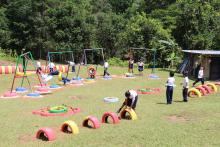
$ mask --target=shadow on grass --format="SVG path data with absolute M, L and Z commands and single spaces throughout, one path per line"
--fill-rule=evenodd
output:
M 159 102 L 157 103 L 156 104 L 166 105 L 168 103 L 162 102 Z

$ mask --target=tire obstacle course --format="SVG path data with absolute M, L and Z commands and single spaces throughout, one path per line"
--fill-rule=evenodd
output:
M 105 112 L 102 116 L 101 121 L 102 119 L 102 123 L 118 124 L 120 123 L 120 119 L 118 118 L 124 118 L 125 114 L 128 113 L 130 117 L 131 120 L 136 120 L 137 118 L 137 116 L 134 110 L 130 108 L 124 108 L 121 112 L 119 117 L 116 113 L 112 112 Z M 45 141 L 52 141 L 56 139 L 56 135 L 54 130 L 53 132 L 53 129 L 47 127 L 43 127 L 38 130 L 36 134 L 36 138 Z M 75 122 L 71 120 L 67 120 L 69 121 L 65 121 L 61 126 L 61 132 L 63 132 L 69 134 L 75 135 L 79 134 L 79 128 Z M 100 127 L 101 125 L 98 119 L 94 116 L 88 116 L 83 120 L 82 125 L 84 127 L 95 129 L 101 128 Z M 109 120 L 111 117 L 111 123 Z
M 146 95 L 149 94 L 159 94 L 161 92 L 160 88 L 143 88 L 141 89 L 137 89 L 137 93 L 140 94 Z
M 218 89 L 216 85 L 217 84 L 212 83 L 208 83 L 204 85 L 200 85 L 194 88 L 190 88 L 188 92 L 188 96 L 191 97 L 200 97 L 205 96 L 209 94 L 216 93 Z

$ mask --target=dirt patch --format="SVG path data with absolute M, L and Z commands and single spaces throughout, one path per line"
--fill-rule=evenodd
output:
M 169 122 L 178 123 L 183 123 L 191 121 L 191 120 L 188 116 L 184 115 L 171 115 L 166 118 Z
M 22 143 L 32 142 L 36 140 L 36 137 L 32 134 L 26 134 L 24 135 L 20 135 L 18 138 L 18 140 Z
M 71 99 L 75 100 L 79 99 L 77 100 L 85 99 L 85 97 L 78 95 L 76 96 L 70 96 Z

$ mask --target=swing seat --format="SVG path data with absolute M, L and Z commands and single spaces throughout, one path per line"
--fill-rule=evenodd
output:
M 28 76 L 32 75 L 36 73 L 35 71 L 27 71 L 26 73 L 22 72 L 18 72 L 17 71 L 16 76 L 24 77 L 22 76 Z

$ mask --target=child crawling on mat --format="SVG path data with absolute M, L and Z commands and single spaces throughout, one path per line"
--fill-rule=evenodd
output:
M 125 98 L 126 96 L 125 100 L 122 105 L 117 112 L 117 113 L 121 113 L 120 112 L 124 106 L 132 108 L 134 110 L 135 110 L 138 99 L 138 95 L 136 91 L 134 90 L 129 90 L 125 92 Z

